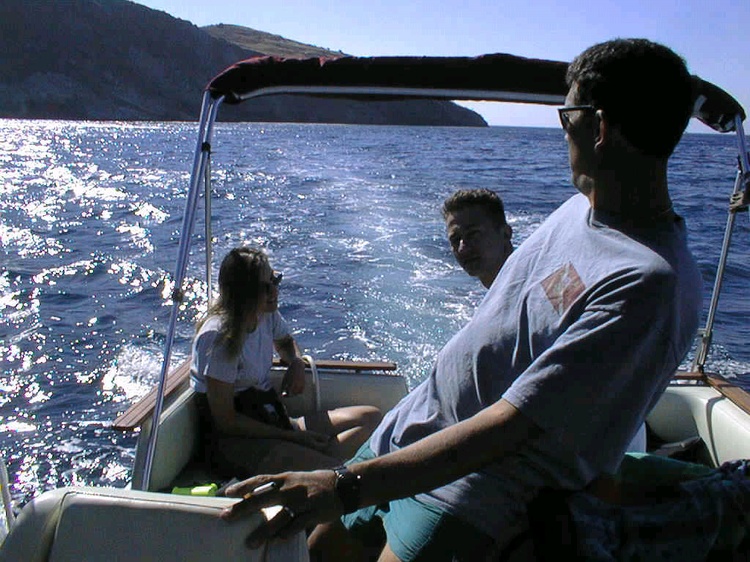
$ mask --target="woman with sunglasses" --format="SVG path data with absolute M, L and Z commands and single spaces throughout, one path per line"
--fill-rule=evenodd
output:
M 193 342 L 191 370 L 191 385 L 196 392 L 204 433 L 207 460 L 214 471 L 225 477 L 245 478 L 259 472 L 314 469 L 335 466 L 355 452 L 380 421 L 381 413 L 374 406 L 355 406 L 320 412 L 300 418 L 290 418 L 271 384 L 270 377 L 274 348 L 288 367 L 282 382 L 282 390 L 292 395 L 303 392 L 305 383 L 305 366 L 296 343 L 278 309 L 280 274 L 273 272 L 266 255 L 262 251 L 246 247 L 239 247 L 230 251 L 222 261 L 219 274 L 219 297 L 204 319 L 199 322 Z

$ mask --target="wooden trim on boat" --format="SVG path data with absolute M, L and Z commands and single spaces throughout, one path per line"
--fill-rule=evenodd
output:
M 131 431 L 139 427 L 151 416 L 156 403 L 158 386 L 155 386 L 150 392 L 114 420 L 112 428 L 119 431 Z M 391 372 L 396 370 L 396 364 L 391 362 L 331 360 L 322 359 L 314 361 L 318 369 L 323 369 L 362 372 L 367 371 Z M 165 392 L 164 397 L 165 401 L 189 380 L 190 362 L 189 357 L 175 369 L 168 373 L 165 383 Z M 274 361 L 274 366 L 282 366 L 277 357 Z
M 729 380 L 718 374 L 712 373 L 678 371 L 673 377 L 673 381 L 690 381 L 702 383 L 711 387 L 727 398 L 745 412 L 750 414 L 750 393 L 742 388 L 737 386 Z
M 673 376 L 673 380 L 684 381 L 691 381 L 706 382 L 706 377 L 705 373 L 697 372 L 677 371 Z
M 731 401 L 746 413 L 750 414 L 750 393 L 732 383 L 732 382 L 717 374 L 707 374 L 706 379 L 707 383 Z
M 131 406 L 122 414 L 116 418 L 112 425 L 113 429 L 121 431 L 131 431 L 139 427 L 152 413 L 156 403 L 158 389 L 158 385 L 137 402 Z M 179 388 L 188 381 L 190 368 L 190 359 L 188 358 L 176 368 L 168 373 L 165 383 L 165 388 L 164 399 L 165 401 Z

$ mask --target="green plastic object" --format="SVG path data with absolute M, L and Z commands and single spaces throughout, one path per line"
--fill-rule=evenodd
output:
M 187 487 L 174 487 L 171 494 L 197 496 L 215 496 L 218 489 L 217 484 L 213 483 Z

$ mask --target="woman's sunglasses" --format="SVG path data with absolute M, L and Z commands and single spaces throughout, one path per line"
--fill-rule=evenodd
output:
M 264 283 L 264 286 L 268 292 L 273 288 L 278 287 L 281 282 L 283 278 L 283 272 L 272 272 L 270 281 Z

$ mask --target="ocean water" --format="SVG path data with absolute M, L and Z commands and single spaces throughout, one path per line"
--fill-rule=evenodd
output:
M 18 506 L 45 490 L 65 485 L 126 485 L 133 461 L 135 436 L 112 431 L 110 422 L 156 383 L 170 308 L 169 300 L 197 126 L 183 123 L 106 123 L 0 120 L 0 445 L 10 473 L 12 497 Z M 423 378 L 438 350 L 469 317 L 485 290 L 456 266 L 448 248 L 439 209 L 443 198 L 457 188 L 489 187 L 501 193 L 518 244 L 572 193 L 562 130 L 494 127 L 483 129 L 375 127 L 320 125 L 218 124 L 214 140 L 212 216 L 216 263 L 229 248 L 242 243 L 261 246 L 270 254 L 273 267 L 284 272 L 280 305 L 304 351 L 320 358 L 394 360 L 413 386 Z M 707 308 L 727 215 L 727 204 L 736 172 L 736 148 L 733 136 L 687 135 L 670 163 L 670 179 L 676 210 L 687 218 L 691 244 L 704 276 Z M 707 369 L 750 381 L 748 270 L 748 215 L 739 216 Z M 175 362 L 186 357 L 196 317 L 205 309 L 203 212 L 201 204 L 173 356 Z

